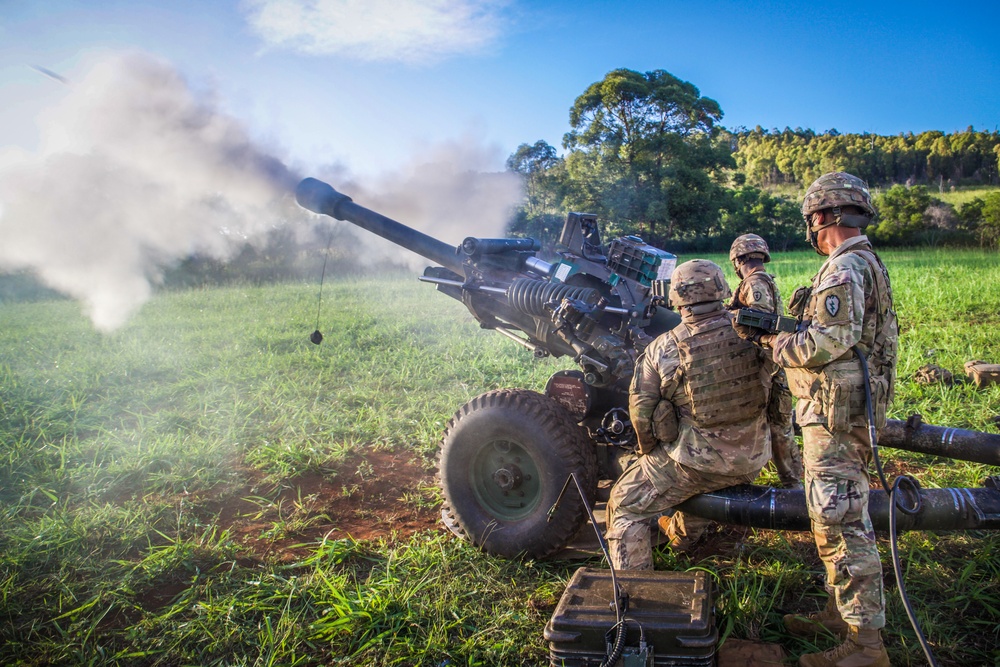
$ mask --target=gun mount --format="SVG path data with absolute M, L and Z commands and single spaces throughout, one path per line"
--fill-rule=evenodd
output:
M 446 427 L 439 454 L 439 478 L 444 498 L 442 518 L 449 528 L 487 551 L 501 556 L 540 558 L 555 555 L 583 528 L 589 514 L 581 499 L 568 496 L 549 517 L 569 473 L 575 473 L 592 505 L 599 500 L 598 481 L 616 479 L 635 456 L 635 437 L 628 416 L 628 387 L 637 357 L 656 336 L 676 326 L 680 318 L 666 306 L 666 293 L 677 257 L 631 236 L 614 239 L 606 248 L 601 242 L 595 215 L 569 213 L 556 254 L 548 260 L 538 257 L 540 243 L 532 239 L 484 239 L 469 237 L 455 247 L 363 207 L 319 180 L 306 178 L 298 186 L 295 197 L 303 208 L 352 223 L 422 256 L 439 266 L 428 266 L 420 280 L 434 284 L 439 291 L 462 302 L 481 325 L 514 340 L 539 356 L 571 356 L 580 368 L 554 373 L 543 392 L 505 388 L 475 397 L 457 411 Z M 797 530 L 809 530 L 803 491 L 744 486 L 696 496 L 682 504 L 685 511 L 719 521 L 752 527 Z M 1000 478 L 990 476 L 982 489 L 931 489 L 921 510 L 901 521 L 899 529 L 1000 529 Z M 926 425 L 915 415 L 905 422 L 889 420 L 878 445 L 992 465 L 1000 465 L 1000 435 Z M 872 491 L 872 516 L 877 530 L 886 529 L 887 502 L 884 492 Z

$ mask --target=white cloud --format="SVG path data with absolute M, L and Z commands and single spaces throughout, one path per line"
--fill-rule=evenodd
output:
M 368 61 L 432 62 L 456 54 L 479 52 L 497 39 L 503 24 L 502 11 L 509 0 L 245 0 L 244 5 L 251 25 L 268 45 L 290 48 L 311 55 L 341 55 Z

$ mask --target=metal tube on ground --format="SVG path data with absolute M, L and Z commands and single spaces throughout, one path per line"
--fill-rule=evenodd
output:
M 678 509 L 719 522 L 756 528 L 810 531 L 810 522 L 805 502 L 804 491 L 779 489 L 754 485 L 740 485 L 696 496 L 678 505 Z M 947 488 L 943 489 L 920 489 L 922 508 L 914 515 L 897 513 L 897 528 L 903 530 L 1000 530 L 1000 491 L 996 488 Z M 889 500 L 885 491 L 872 489 L 869 498 L 869 512 L 875 531 L 887 531 L 889 526 Z
M 879 437 L 878 443 L 880 447 L 887 447 L 991 465 L 1000 466 L 1000 434 L 994 434 L 957 428 L 941 427 L 923 423 L 920 415 L 916 414 L 904 421 L 896 420 L 888 420 Z

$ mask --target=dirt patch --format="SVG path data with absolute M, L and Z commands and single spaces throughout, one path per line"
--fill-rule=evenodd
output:
M 335 470 L 308 473 L 273 484 L 265 483 L 263 474 L 250 468 L 242 469 L 243 485 L 205 500 L 201 508 L 219 528 L 227 530 L 260 559 L 290 562 L 308 554 L 310 547 L 323 538 L 364 540 L 405 538 L 419 531 L 438 528 L 439 505 L 434 487 L 434 473 L 425 462 L 411 453 L 380 450 L 366 450 L 353 453 Z

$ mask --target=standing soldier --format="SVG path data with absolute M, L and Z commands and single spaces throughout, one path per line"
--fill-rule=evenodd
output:
M 862 231 L 876 215 L 866 183 L 851 174 L 836 172 L 823 175 L 808 188 L 802 206 L 809 241 L 819 254 L 828 256 L 808 288 L 800 288 L 791 299 L 790 310 L 801 321 L 797 333 L 763 335 L 760 342 L 773 348 L 773 359 L 786 369 L 791 392 L 798 400 L 795 414 L 803 432 L 806 499 L 818 552 L 826 567 L 826 588 L 832 594 L 824 610 L 806 617 L 786 615 L 785 626 L 794 634 L 815 634 L 824 627 L 844 638 L 845 642 L 823 653 L 802 655 L 798 663 L 805 667 L 890 665 L 879 631 L 885 624 L 885 605 L 881 564 L 868 509 L 870 477 L 867 469 L 873 455 L 866 428 L 865 380 L 869 380 L 876 431 L 882 429 L 894 388 L 897 342 L 897 324 L 887 270 Z
M 756 234 L 744 234 L 735 239 L 730 249 L 730 259 L 737 275 L 741 280 L 730 305 L 730 310 L 745 307 L 780 315 L 784 312 L 778 289 L 773 276 L 765 271 L 764 264 L 770 261 L 769 249 L 765 240 Z M 770 431 L 773 462 L 781 483 L 785 488 L 802 488 L 803 468 L 801 453 L 794 437 L 792 414 L 792 397 L 782 368 L 772 362 L 772 384 L 767 407 L 767 415 Z M 733 324 L 742 335 L 748 332 L 741 325 Z
M 657 337 L 638 360 L 630 392 L 630 416 L 636 431 L 641 457 L 625 471 L 612 489 L 607 512 L 607 537 L 613 567 L 624 569 L 653 569 L 650 520 L 696 494 L 753 481 L 770 457 L 769 434 L 764 410 L 770 379 L 761 349 L 738 336 L 732 326 L 732 316 L 721 302 L 731 294 L 721 268 L 708 260 L 692 260 L 678 266 L 672 276 L 669 297 L 683 319 L 676 328 Z M 672 547 L 681 551 L 695 542 L 709 521 L 675 512 L 668 528 Z

